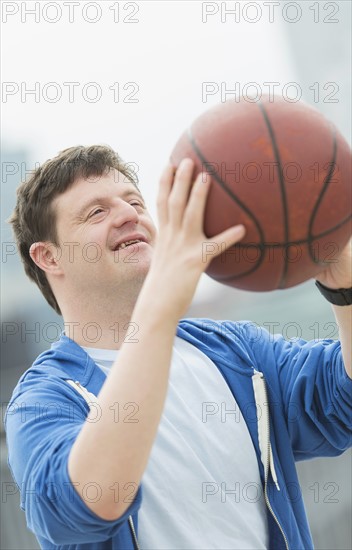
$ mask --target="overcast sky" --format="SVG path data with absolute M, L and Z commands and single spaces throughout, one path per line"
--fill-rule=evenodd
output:
M 23 148 L 29 151 L 30 167 L 53 156 L 61 149 L 78 144 L 107 143 L 113 146 L 125 159 L 138 165 L 140 182 L 151 213 L 155 218 L 155 201 L 160 173 L 178 137 L 197 115 L 212 105 L 221 101 L 228 90 L 246 91 L 248 83 L 257 82 L 265 93 L 269 88 L 263 82 L 279 82 L 278 92 L 288 83 L 297 80 L 286 36 L 286 23 L 280 11 L 270 15 L 269 8 L 254 2 L 243 12 L 242 5 L 236 14 L 227 13 L 220 4 L 230 9 L 230 3 L 192 2 L 70 2 L 45 2 L 3 2 L 3 68 L 3 114 L 2 131 L 4 147 L 15 149 Z M 198 292 L 205 286 L 208 293 L 217 286 L 206 277 Z M 286 13 L 286 18 L 296 17 L 293 11 Z M 227 98 L 234 97 L 229 91 Z
M 220 3 L 210 2 L 80 2 L 79 6 L 69 6 L 67 2 L 38 2 L 37 15 L 29 13 L 36 2 L 3 2 L 8 5 L 3 15 L 3 70 L 3 116 L 3 140 L 10 146 L 30 149 L 32 160 L 41 162 L 55 154 L 58 150 L 75 144 L 109 143 L 119 151 L 125 159 L 135 162 L 140 166 L 141 185 L 153 212 L 159 174 L 178 136 L 201 111 L 221 100 L 221 82 L 224 89 L 242 89 L 251 81 L 259 83 L 274 81 L 283 84 L 297 80 L 291 61 L 282 16 L 277 15 L 273 23 L 269 23 L 269 11 L 254 9 L 239 13 L 240 23 L 236 23 L 236 15 L 221 13 Z M 213 95 L 203 93 L 206 81 Z M 37 96 L 26 92 L 37 89 Z M 259 18 L 256 23 L 248 22 Z
M 48 1 L 2 1 L 2 142 L 5 149 L 28 151 L 28 170 L 67 147 L 79 144 L 107 143 L 114 147 L 124 159 L 137 165 L 141 187 L 152 215 L 156 217 L 155 203 L 159 176 L 178 137 L 200 113 L 214 104 L 247 91 L 253 94 L 252 82 L 264 93 L 269 91 L 268 83 L 276 83 L 275 92 L 294 97 L 295 87 L 301 90 L 303 99 L 310 101 L 319 96 L 316 106 L 338 125 L 349 140 L 349 78 L 350 70 L 346 51 L 350 49 L 350 2 L 245 2 L 159 1 L 128 2 L 104 1 L 96 2 L 72 0 Z M 204 276 L 196 297 L 216 290 L 220 286 Z M 325 101 L 329 94 L 339 99 L 335 102 Z

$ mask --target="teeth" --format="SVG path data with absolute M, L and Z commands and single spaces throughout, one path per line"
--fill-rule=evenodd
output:
M 120 244 L 118 247 L 119 248 L 124 248 L 130 245 L 131 244 L 142 242 L 139 240 L 131 240 Z

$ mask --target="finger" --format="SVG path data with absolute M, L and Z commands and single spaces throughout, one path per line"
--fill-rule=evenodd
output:
M 202 231 L 203 226 L 204 214 L 206 202 L 211 182 L 211 177 L 207 172 L 202 172 L 197 177 L 191 192 L 184 218 L 184 223 L 188 225 L 193 229 L 199 227 Z
M 243 224 L 239 224 L 224 231 L 213 237 L 212 236 L 212 240 L 219 245 L 222 245 L 223 249 L 225 250 L 232 246 L 241 240 L 242 240 L 246 233 L 246 229 Z
M 178 226 L 181 224 L 189 197 L 193 182 L 194 162 L 188 158 L 184 158 L 181 162 L 176 172 L 173 186 L 169 198 L 169 209 L 168 213 L 169 219 L 173 224 Z
M 241 240 L 242 240 L 246 232 L 246 228 L 241 223 L 228 229 L 216 235 L 210 239 L 207 239 L 203 248 L 203 251 L 205 251 L 204 260 L 207 263 Z
M 172 186 L 176 169 L 170 162 L 164 169 L 160 178 L 158 195 L 157 198 L 157 209 L 158 217 L 160 225 L 167 223 L 168 219 L 168 201 Z

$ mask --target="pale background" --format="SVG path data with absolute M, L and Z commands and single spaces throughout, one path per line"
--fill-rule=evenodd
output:
M 1 185 L 2 273 L 1 291 L 2 311 L 1 400 L 4 407 L 18 378 L 42 349 L 46 349 L 55 338 L 60 320 L 46 304 L 36 287 L 26 279 L 17 256 L 11 253 L 13 237 L 5 221 L 14 206 L 16 187 L 26 172 L 64 148 L 79 144 L 107 143 L 117 149 L 124 159 L 137 165 L 141 188 L 154 217 L 158 178 L 177 138 L 196 116 L 210 106 L 221 101 L 220 92 L 206 98 L 202 94 L 203 82 L 213 82 L 215 87 L 242 90 L 252 81 L 266 91 L 265 82 L 278 82 L 277 93 L 293 93 L 286 85 L 291 82 L 302 91 L 302 99 L 312 104 L 335 123 L 347 140 L 351 143 L 351 89 L 350 85 L 351 47 L 351 4 L 348 0 L 339 2 L 203 2 L 199 1 L 93 2 L 2 2 L 2 172 Z M 334 319 L 329 306 L 318 294 L 311 280 L 290 290 L 267 293 L 250 293 L 221 286 L 204 275 L 189 312 L 189 316 L 203 316 L 221 319 L 250 319 L 261 324 L 277 323 L 274 329 L 289 338 L 301 335 L 306 339 L 328 336 Z M 300 477 L 316 548 L 351 548 L 350 518 L 351 512 L 351 453 L 342 457 L 299 465 Z M 2 432 L 2 520 L 1 549 L 36 548 L 35 540 L 24 528 L 24 517 L 18 507 L 18 494 L 12 497 L 9 474 L 6 468 L 6 451 Z M 69 82 L 75 82 L 74 97 L 69 98 Z M 111 87 L 118 88 L 120 92 L 119 102 Z M 225 9 L 237 9 L 237 14 L 225 14 Z M 69 3 L 74 14 L 73 21 L 69 21 Z M 268 3 L 275 10 L 271 22 Z M 102 97 L 93 103 L 96 89 Z M 37 88 L 37 96 L 24 92 Z M 335 102 L 329 102 L 329 94 L 333 90 Z M 134 91 L 133 101 L 128 103 L 128 94 Z M 118 8 L 119 22 L 113 20 Z M 320 91 L 318 99 L 311 86 Z M 62 93 L 55 102 L 55 91 Z M 36 16 L 27 11 L 37 9 Z

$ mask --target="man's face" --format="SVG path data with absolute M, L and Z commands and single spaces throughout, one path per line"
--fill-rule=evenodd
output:
M 61 250 L 60 265 L 64 273 L 65 281 L 71 288 L 76 288 L 79 296 L 87 294 L 89 299 L 112 298 L 117 291 L 133 292 L 135 286 L 140 287 L 150 266 L 156 231 L 154 224 L 147 210 L 142 196 L 137 188 L 122 174 L 116 170 L 111 170 L 109 174 L 87 180 L 79 179 L 66 191 L 55 199 L 53 206 L 57 213 L 57 232 Z M 131 240 L 140 242 L 128 244 Z

